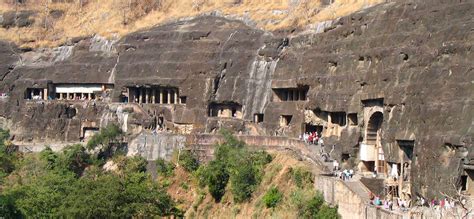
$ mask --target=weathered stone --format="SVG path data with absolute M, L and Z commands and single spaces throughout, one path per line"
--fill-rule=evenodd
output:
M 158 120 L 163 119 L 163 126 L 170 131 L 195 133 L 216 132 L 218 128 L 225 127 L 244 134 L 278 135 L 297 138 L 304 130 L 305 123 L 324 126 L 323 137 L 328 150 L 335 144 L 334 155 L 338 160 L 344 153 L 356 158 L 360 143 L 367 141 L 369 121 L 376 112 L 384 115 L 378 135 L 386 161 L 398 163 L 400 151 L 399 141 L 413 141 L 414 145 L 411 171 L 412 193 L 430 197 L 439 196 L 439 191 L 450 191 L 465 163 L 474 160 L 474 150 L 472 146 L 474 109 L 473 105 L 474 81 L 472 48 L 474 40 L 472 17 L 474 2 L 399 2 L 382 4 L 350 16 L 322 23 L 303 33 L 288 32 L 268 33 L 246 25 L 242 22 L 213 16 L 203 16 L 188 20 L 175 22 L 134 33 L 116 41 L 109 41 L 98 36 L 73 40 L 68 45 L 71 50 L 35 50 L 16 55 L 16 49 L 4 42 L 0 43 L 0 90 L 9 94 L 8 101 L 0 101 L 0 116 L 10 120 L 16 142 L 80 141 L 83 125 L 95 123 L 97 127 L 103 127 L 105 123 L 116 122 L 127 128 L 130 140 L 145 129 L 155 129 Z M 52 83 L 86 83 L 113 84 L 112 102 L 120 102 L 126 88 L 154 86 L 179 88 L 179 95 L 186 97 L 186 104 L 138 104 L 101 103 L 93 104 L 47 101 L 43 103 L 23 100 L 26 88 Z M 211 104 L 241 106 L 242 117 L 218 118 L 210 116 Z M 309 87 L 306 98 L 289 98 L 284 101 L 275 101 L 275 89 L 295 89 Z M 358 121 L 351 125 L 347 117 L 340 120 L 340 115 L 350 115 Z M 71 104 L 77 111 L 74 116 L 68 116 L 67 109 Z M 316 111 L 328 113 L 326 120 L 318 118 Z M 256 114 L 263 116 L 263 122 L 253 123 Z M 132 108 L 134 112 L 125 113 L 117 107 Z

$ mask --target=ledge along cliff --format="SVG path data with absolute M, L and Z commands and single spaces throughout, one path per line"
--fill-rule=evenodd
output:
M 384 179 L 385 187 L 396 186 L 397 195 L 414 199 L 419 195 L 428 198 L 441 197 L 441 192 L 455 193 L 453 185 L 462 187 L 469 194 L 474 194 L 474 150 L 472 146 L 474 131 L 474 55 L 472 51 L 474 40 L 474 3 L 470 1 L 395 1 L 368 8 L 345 17 L 316 24 L 304 31 L 280 31 L 268 32 L 235 20 L 209 15 L 180 20 L 132 33 L 114 41 L 97 36 L 74 38 L 58 48 L 25 49 L 8 42 L 0 42 L 0 127 L 10 129 L 14 143 L 27 150 L 38 151 L 44 144 L 60 150 L 64 144 L 85 141 L 98 130 L 110 123 L 118 123 L 128 135 L 130 151 L 145 153 L 149 159 L 170 156 L 170 148 L 144 150 L 147 145 L 170 145 L 174 148 L 187 147 L 185 138 L 169 136 L 161 138 L 152 137 L 155 131 L 186 135 L 214 134 L 222 127 L 242 135 L 277 136 L 296 138 L 303 133 L 316 131 L 321 134 L 327 151 L 334 145 L 333 158 L 364 173 L 372 173 L 375 169 Z

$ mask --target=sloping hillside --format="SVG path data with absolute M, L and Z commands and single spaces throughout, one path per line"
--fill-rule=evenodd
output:
M 350 14 L 354 12 L 381 2 L 383 0 L 300 0 L 296 1 L 284 0 L 166 0 L 93 0 L 68 1 L 29 0 L 24 3 L 18 3 L 14 0 L 4 0 L 0 5 L 0 12 L 3 16 L 0 20 L 0 38 L 28 47 L 55 46 L 76 37 L 98 34 L 109 37 L 118 37 L 134 31 L 177 19 L 195 16 L 213 12 L 241 19 L 250 24 L 264 29 L 271 30 L 286 28 L 302 28 L 309 24 L 332 19 Z
M 303 216 L 306 210 L 304 205 L 317 195 L 312 183 L 314 174 L 319 170 L 312 169 L 311 165 L 299 160 L 290 153 L 277 152 L 273 154 L 273 160 L 265 167 L 262 181 L 255 190 L 251 199 L 242 203 L 237 203 L 233 200 L 233 196 L 230 191 L 226 192 L 221 201 L 216 203 L 210 194 L 208 194 L 205 188 L 200 188 L 192 175 L 181 168 L 175 169 L 173 177 L 161 179 L 169 182 L 168 193 L 181 204 L 180 208 L 186 212 L 185 216 L 191 218 L 220 218 L 224 217 L 245 218 L 295 218 L 296 215 Z M 283 195 L 282 198 L 275 208 L 268 208 L 265 204 L 265 193 L 275 187 Z

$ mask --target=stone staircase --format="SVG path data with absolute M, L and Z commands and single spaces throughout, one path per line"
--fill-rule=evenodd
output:
M 358 180 L 352 180 L 350 181 L 345 181 L 344 183 L 346 186 L 348 188 L 355 193 L 366 203 L 370 200 L 369 194 L 369 190 Z
M 363 201 L 367 203 L 370 199 L 369 194 L 370 190 L 360 181 L 361 177 L 360 175 L 355 175 L 353 178 L 347 181 L 343 181 L 344 185 L 349 189 L 358 195 Z M 326 171 L 326 173 L 332 173 L 332 171 L 334 167 L 332 158 L 329 157 L 328 161 L 324 161 L 322 156 L 321 155 L 321 145 L 305 144 L 306 148 L 311 151 L 311 152 L 313 156 L 312 157 L 318 160 L 317 164 L 318 163 L 323 165 Z M 340 180 L 335 178 L 334 178 L 334 180 Z

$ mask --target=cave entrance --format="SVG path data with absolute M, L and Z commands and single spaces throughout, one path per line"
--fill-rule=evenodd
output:
M 459 182 L 459 186 L 462 192 L 467 195 L 472 197 L 473 195 L 474 197 L 474 166 L 472 165 L 465 165 L 465 168 L 463 174 L 460 177 Z M 468 169 L 466 169 L 467 166 Z
M 386 162 L 384 158 L 384 152 L 381 143 L 381 127 L 383 120 L 383 114 L 380 112 L 375 112 L 370 118 L 367 125 L 366 134 L 366 145 L 367 145 L 374 148 L 376 153 L 375 158 L 375 169 L 378 174 L 386 174 L 387 167 L 386 166 Z
M 292 119 L 292 115 L 281 115 L 280 120 L 280 127 L 286 127 L 290 125 Z
M 305 132 L 309 132 L 311 133 L 316 132 L 320 135 L 321 135 L 323 130 L 323 126 L 319 125 L 315 125 L 306 123 L 304 125 L 304 132 L 307 133 Z
M 43 89 L 41 88 L 27 88 L 25 95 L 25 99 L 32 100 L 42 100 L 44 95 L 43 94 Z
M 93 136 L 99 132 L 99 128 L 93 127 L 83 127 L 82 134 L 83 137 L 82 138 L 83 141 L 86 142 Z
M 256 113 L 255 115 L 254 113 L 254 122 L 257 123 L 262 123 L 264 120 L 264 114 L 260 113 Z

